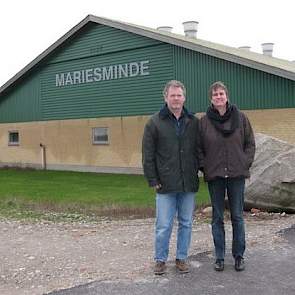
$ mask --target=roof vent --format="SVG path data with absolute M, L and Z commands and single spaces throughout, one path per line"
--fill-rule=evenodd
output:
M 247 51 L 250 51 L 251 47 L 249 46 L 241 46 L 237 48 L 240 49 Z
M 185 36 L 188 37 L 197 39 L 195 38 L 197 38 L 198 24 L 200 24 L 196 21 L 185 21 L 187 22 L 183 22 Z
M 268 56 L 272 56 L 273 52 L 273 49 L 274 43 L 263 43 L 261 44 L 262 48 L 263 54 Z
M 166 32 L 170 32 L 171 34 L 173 27 L 169 26 L 161 26 L 157 28 L 157 30 Z

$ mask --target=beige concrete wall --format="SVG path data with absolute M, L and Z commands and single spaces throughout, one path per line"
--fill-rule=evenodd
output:
M 246 111 L 242 110 L 248 117 L 250 121 L 255 133 L 257 132 L 266 134 L 280 139 L 288 142 L 295 145 L 295 108 L 291 109 L 282 109 L 260 110 L 256 110 Z M 205 114 L 203 113 L 198 113 L 196 117 L 200 118 Z
M 135 117 L 124 117 L 92 119 L 67 120 L 59 121 L 36 122 L 7 124 L 0 124 L 0 165 L 4 166 L 10 163 L 16 163 L 21 166 L 42 166 L 42 151 L 40 143 L 46 146 L 46 160 L 48 167 L 54 167 L 70 165 L 74 168 L 80 165 L 87 167 L 115 167 L 136 168 L 141 167 L 141 142 L 143 129 L 148 117 L 139 116 Z M 92 127 L 109 127 L 109 144 L 103 145 L 92 144 Z M 8 146 L 8 131 L 18 130 L 20 138 L 20 146 Z
M 111 172 L 115 171 L 141 173 L 141 143 L 143 128 L 149 116 L 135 116 L 133 117 L 124 117 L 70 120 L 4 124 L 0 124 L 0 166 L 8 165 L 29 166 L 40 168 L 42 167 L 42 151 L 40 143 L 46 146 L 46 160 L 48 169 L 79 170 L 90 171 Z M 255 131 L 267 134 L 295 144 L 295 108 L 293 109 L 262 110 L 246 111 Z M 92 145 L 92 127 L 109 127 L 109 145 Z M 8 131 L 19 130 L 20 140 L 20 146 L 8 146 Z
M 295 108 L 290 108 L 288 109 L 279 109 L 261 110 L 257 110 L 243 111 L 248 117 L 251 123 L 255 133 L 263 133 L 275 137 L 295 145 Z M 204 114 L 200 113 L 196 115 L 200 118 Z
M 253 126 L 255 132 L 263 133 L 280 139 L 288 142 L 295 145 L 295 108 L 289 109 L 267 110 L 260 110 L 244 111 L 247 115 Z

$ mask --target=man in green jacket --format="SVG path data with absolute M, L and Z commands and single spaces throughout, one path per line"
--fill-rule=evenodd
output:
M 181 273 L 185 273 L 189 272 L 189 267 L 187 262 L 188 250 L 190 245 L 194 208 L 195 210 L 195 195 L 198 189 L 198 164 L 197 153 L 199 141 L 198 140 L 198 119 L 184 108 L 185 97 L 186 91 L 184 86 L 180 81 L 172 80 L 167 83 L 163 92 L 165 103 L 161 110 L 152 116 L 145 126 L 142 145 L 143 164 L 144 174 L 147 179 L 150 186 L 153 187 L 156 193 L 156 214 L 155 237 L 155 264 L 154 273 L 158 275 L 165 273 L 169 249 L 169 243 L 172 230 L 174 218 L 177 214 L 178 222 L 177 244 L 176 259 L 176 267 Z

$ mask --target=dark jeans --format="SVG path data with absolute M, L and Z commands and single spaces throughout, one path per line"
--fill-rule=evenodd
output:
M 212 232 L 215 249 L 216 259 L 224 259 L 225 251 L 225 238 L 224 221 L 225 193 L 227 193 L 233 231 L 232 244 L 232 254 L 234 258 L 243 256 L 245 249 L 245 231 L 243 215 L 244 198 L 245 178 L 218 178 L 208 182 L 208 186 L 213 209 L 212 222 Z

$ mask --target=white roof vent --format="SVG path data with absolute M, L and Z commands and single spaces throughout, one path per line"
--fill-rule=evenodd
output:
M 197 38 L 198 24 L 200 24 L 196 21 L 185 21 L 187 22 L 183 22 L 185 36 L 193 38 Z
M 263 43 L 261 44 L 262 48 L 263 54 L 268 56 L 272 56 L 273 52 L 274 43 Z
M 250 51 L 251 47 L 249 46 L 241 46 L 237 48 L 240 49 L 247 51 Z
M 169 26 L 161 26 L 157 28 L 157 30 L 166 32 L 170 32 L 171 34 L 173 27 Z

